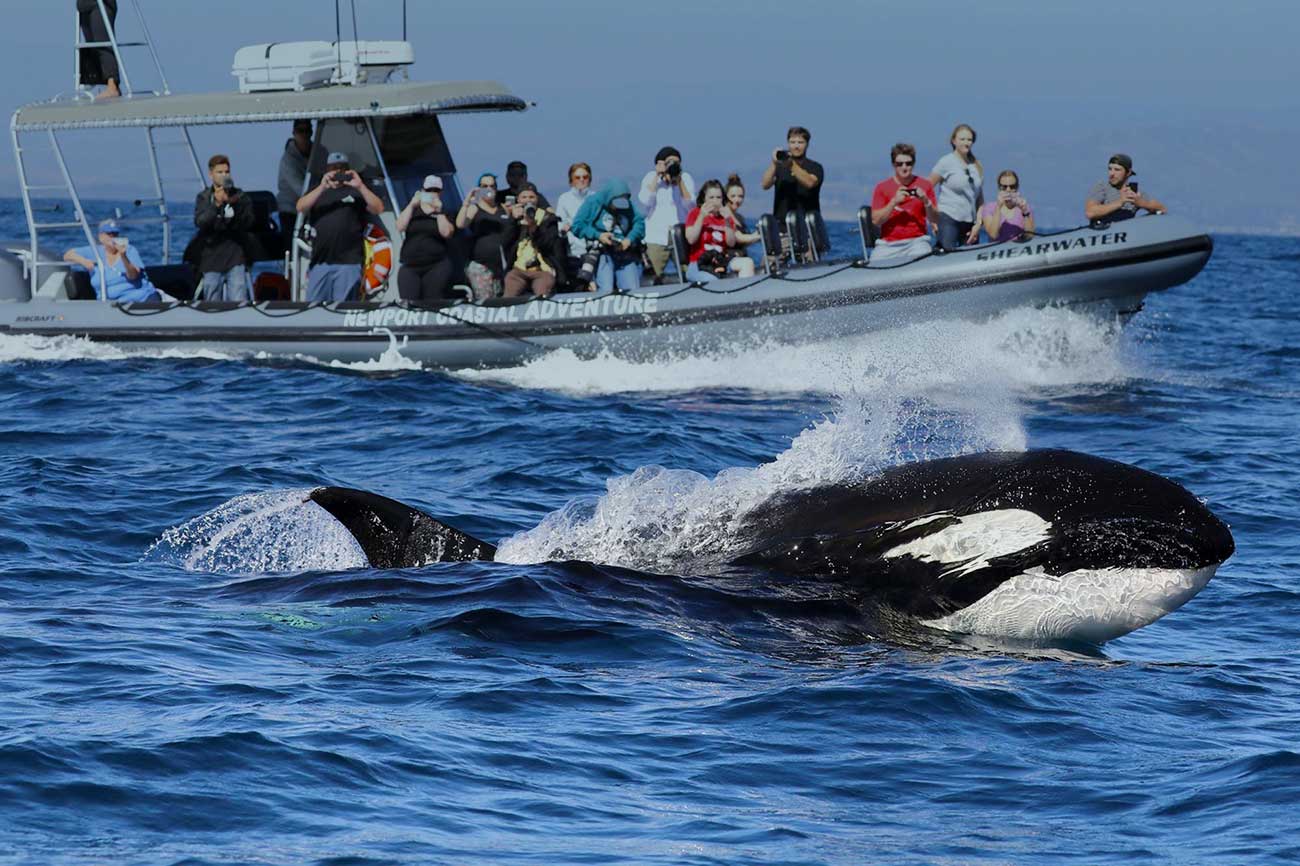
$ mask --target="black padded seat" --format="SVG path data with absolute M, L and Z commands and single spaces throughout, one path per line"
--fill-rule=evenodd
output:
M 686 270 L 689 264 L 689 244 L 686 238 L 684 225 L 679 223 L 672 226 L 669 233 L 670 246 L 672 251 L 680 282 L 686 282 Z
M 863 206 L 858 211 L 857 215 L 863 250 L 864 259 L 869 257 L 869 252 L 874 246 L 877 239 L 877 228 L 872 219 L 872 209 L 868 206 Z
M 149 265 L 144 269 L 151 283 L 161 291 L 179 300 L 189 301 L 194 298 L 199 283 L 194 270 L 189 263 L 182 262 L 177 264 L 159 265 Z
M 70 273 L 70 278 L 67 284 L 67 295 L 70 300 L 96 300 L 97 296 L 90 279 L 89 273 L 79 269 L 72 269 Z

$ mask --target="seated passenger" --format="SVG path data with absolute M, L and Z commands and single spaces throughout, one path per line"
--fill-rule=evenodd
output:
M 297 212 L 306 214 L 315 230 L 308 274 L 307 302 L 344 302 L 354 297 L 361 284 L 365 257 L 365 236 L 370 216 L 383 213 L 383 201 L 370 190 L 357 171 L 351 170 L 348 155 L 335 151 L 327 156 L 326 167 L 319 184 L 300 198 L 296 205 Z
M 1124 220 L 1135 217 L 1139 208 L 1156 213 L 1166 213 L 1166 207 L 1157 200 L 1139 195 L 1137 181 L 1130 180 L 1134 174 L 1131 158 L 1125 154 L 1119 153 L 1112 156 L 1108 163 L 1108 175 L 1106 180 L 1100 181 L 1090 190 L 1085 206 L 1085 217 L 1091 221 L 1105 220 L 1112 222 Z
M 938 223 L 937 240 L 940 247 L 946 250 L 954 250 L 964 244 L 977 243 L 979 235 L 979 210 L 984 205 L 982 165 L 971 150 L 976 138 L 975 130 L 966 124 L 958 124 L 950 136 L 952 151 L 938 160 L 928 178 L 932 186 L 938 187 Z
M 513 197 L 517 203 L 521 191 L 529 185 L 528 170 L 527 165 L 521 161 L 515 160 L 508 164 L 505 177 L 508 187 L 498 196 L 504 201 L 504 197 Z M 549 202 L 533 184 L 533 189 L 536 194 L 541 207 L 546 210 L 553 210 Z
M 899 258 L 913 259 L 928 254 L 932 249 L 928 234 L 929 222 L 938 220 L 934 191 L 929 181 L 914 175 L 916 152 L 912 144 L 898 143 L 890 150 L 895 174 L 875 186 L 872 199 L 872 223 L 880 229 L 880 240 L 876 245 L 871 257 L 873 263 L 883 260 Z
M 406 301 L 431 301 L 449 298 L 453 274 L 453 265 L 447 243 L 455 231 L 453 223 L 442 210 L 441 193 L 444 185 L 438 175 L 429 175 L 424 180 L 422 187 L 398 216 L 396 222 L 397 230 L 404 233 L 398 277 L 399 297 Z
M 559 228 L 565 239 L 567 248 L 565 266 L 566 275 L 573 281 L 581 268 L 581 259 L 587 251 L 587 242 L 572 233 L 573 219 L 591 192 L 592 173 L 589 165 L 583 161 L 570 166 L 568 174 L 571 189 L 559 196 L 555 212 L 560 221 Z M 580 285 L 575 283 L 569 287 L 574 290 L 594 290 L 594 283 L 584 283 Z
M 563 265 L 565 246 L 559 230 L 559 220 L 555 215 L 540 206 L 540 196 L 533 183 L 526 183 L 518 192 L 504 236 L 506 260 L 511 269 L 504 276 L 504 297 L 515 297 L 527 290 L 537 297 L 548 297 L 553 293 L 557 282 L 564 282 Z
M 741 276 L 753 276 L 755 259 L 747 247 L 760 241 L 762 236 L 756 231 L 751 231 L 746 220 L 740 212 L 746 198 L 746 190 L 738 175 L 733 174 L 728 177 L 725 189 L 727 203 L 726 207 L 735 221 L 735 237 L 736 243 L 732 250 L 734 254 L 729 265 L 732 271 Z
M 130 246 L 127 238 L 122 237 L 118 223 L 111 218 L 101 222 L 98 228 L 98 250 L 88 246 L 71 249 L 64 254 L 63 259 L 90 273 L 97 297 L 120 303 L 157 301 L 161 298 L 144 271 L 142 261 L 135 247 Z M 96 259 L 96 251 L 103 262 L 103 269 Z
M 254 216 L 251 202 L 233 183 L 229 158 L 221 153 L 210 158 L 209 169 L 211 185 L 197 195 L 194 208 L 194 221 L 197 231 L 194 242 L 201 278 L 197 294 L 198 300 L 236 302 L 253 300 L 248 270 L 251 263 L 249 252 Z
M 1013 170 L 1005 170 L 998 175 L 998 198 L 982 207 L 980 214 L 983 228 L 992 242 L 1002 242 L 1016 239 L 1028 234 L 1032 235 L 1035 229 L 1035 224 L 1029 204 L 1019 193 L 1019 177 Z
M 479 177 L 477 186 L 468 193 L 455 220 L 457 229 L 468 229 L 472 242 L 470 261 L 464 270 L 476 301 L 501 296 L 504 271 L 502 256 L 503 239 L 508 217 L 497 196 L 497 180 L 494 174 L 485 173 Z
M 685 275 L 688 280 L 698 282 L 709 282 L 728 276 L 729 251 L 735 244 L 735 218 L 725 209 L 723 186 L 717 179 L 711 179 L 704 183 L 697 196 L 697 206 L 688 213 L 684 226 L 685 237 L 689 247 L 689 262 Z M 752 275 L 752 262 L 749 270 Z
M 591 257 L 598 257 L 594 267 L 595 284 L 600 292 L 612 292 L 617 284 L 618 291 L 633 291 L 639 288 L 642 274 L 642 243 L 645 237 L 645 220 L 632 203 L 629 186 L 621 179 L 611 179 L 597 192 L 589 195 L 574 218 L 572 232 L 580 238 L 596 242 L 583 259 L 583 271 L 590 270 Z

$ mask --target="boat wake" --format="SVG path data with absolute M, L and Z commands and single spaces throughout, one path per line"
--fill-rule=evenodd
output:
M 586 360 L 567 350 L 554 351 L 518 367 L 455 373 L 466 380 L 585 395 L 637 392 L 676 392 L 724 388 L 783 394 L 811 393 L 836 394 L 891 387 L 905 381 L 912 390 L 967 389 L 977 382 L 1002 382 L 1022 390 L 1110 384 L 1130 379 L 1135 362 L 1126 355 L 1120 325 L 1061 308 L 1035 309 L 1011 310 L 985 322 L 933 321 L 816 344 L 792 345 L 773 343 L 703 355 L 670 356 L 650 362 L 631 362 L 606 353 Z
M 79 337 L 65 336 L 48 337 L 26 334 L 0 335 L 0 364 L 31 362 L 103 361 L 108 362 L 144 358 L 175 360 L 234 360 L 235 355 L 202 348 L 142 348 L 126 350 L 116 346 Z

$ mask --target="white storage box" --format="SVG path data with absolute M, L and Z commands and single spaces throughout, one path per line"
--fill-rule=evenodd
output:
M 337 44 L 326 42 L 298 42 L 262 44 L 244 47 L 236 52 L 232 73 L 238 79 L 240 92 L 300 90 L 336 84 L 352 85 L 384 81 L 394 70 L 415 62 L 411 43 L 398 41 L 349 41 Z

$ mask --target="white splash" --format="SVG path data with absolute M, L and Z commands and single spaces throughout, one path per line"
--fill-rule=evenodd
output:
M 144 554 L 143 560 L 171 563 L 190 571 L 226 574 L 260 574 L 359 568 L 367 566 L 366 556 L 349 531 L 322 508 L 307 499 L 310 489 L 298 489 L 241 495 L 181 525 L 167 530 Z
M 50 337 L 28 334 L 0 335 L 0 364 L 24 362 L 119 361 L 135 358 L 176 359 L 231 360 L 238 356 L 206 348 L 169 348 L 135 347 L 125 349 L 106 343 L 93 341 L 83 337 L 63 336 Z
M 935 321 L 815 344 L 789 345 L 772 342 L 705 355 L 666 356 L 649 362 L 632 362 L 607 353 L 586 360 L 567 350 L 554 351 L 515 368 L 462 371 L 456 374 L 468 380 L 502 382 L 515 386 L 580 394 L 640 392 L 677 392 L 731 387 L 761 393 L 810 393 L 843 394 L 855 390 L 876 390 L 907 382 L 913 393 L 935 389 L 968 389 L 980 383 L 1006 383 L 1019 390 L 1107 384 L 1129 378 L 1132 361 L 1125 357 L 1118 324 L 1062 308 L 1012 310 L 985 322 Z
M 988 450 L 1023 450 L 1026 441 L 1017 411 L 998 400 L 982 399 L 958 420 L 955 415 L 943 438 L 900 439 L 900 431 L 918 427 L 917 418 L 935 410 L 923 401 L 897 399 L 872 408 L 864 399 L 845 398 L 839 412 L 806 428 L 780 456 L 757 467 L 727 469 L 710 478 L 694 471 L 648 466 L 609 481 L 603 497 L 576 501 L 546 517 L 537 527 L 506 539 L 498 549 L 498 560 L 520 563 L 572 558 L 646 569 L 664 569 L 688 559 L 724 555 L 735 550 L 748 512 L 778 493 L 856 480 L 900 462 Z

